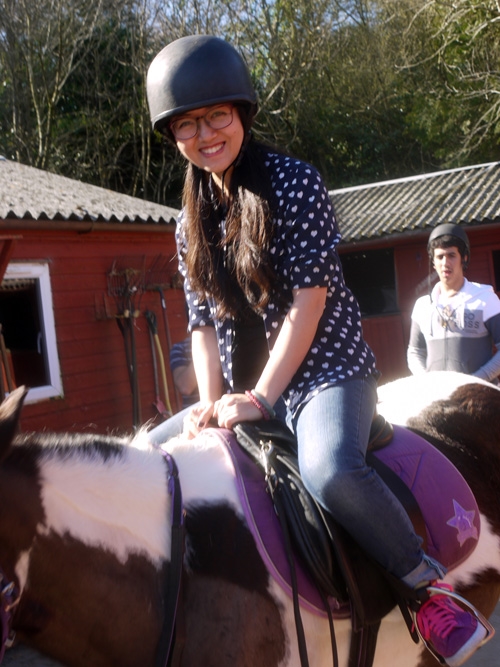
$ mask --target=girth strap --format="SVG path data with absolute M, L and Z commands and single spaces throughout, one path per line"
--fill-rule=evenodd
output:
M 12 611 L 18 603 L 20 598 L 18 589 L 14 582 L 8 580 L 1 568 L 0 569 L 0 658 L 0 663 L 2 662 L 6 648 L 10 646 L 12 642 L 11 631 Z
M 290 570 L 291 577 L 293 606 L 299 652 L 301 667 L 309 667 L 308 657 L 306 643 L 305 634 L 301 617 L 298 590 L 298 585 L 296 575 L 294 557 L 286 514 L 281 499 L 280 488 L 273 485 L 272 480 L 267 479 L 270 486 L 280 524 L 282 528 L 287 558 Z
M 266 477 L 268 489 L 272 497 L 283 535 L 285 551 L 290 572 L 293 607 L 300 661 L 301 667 L 309 667 L 305 634 L 300 609 L 298 586 L 295 564 L 295 557 L 290 530 L 290 515 L 285 508 L 282 495 L 284 488 L 282 482 L 275 470 L 270 468 Z M 338 655 L 332 613 L 324 592 L 318 588 L 329 622 L 333 667 L 338 667 Z
M 164 621 L 160 638 L 157 649 L 155 664 L 159 667 L 165 667 L 169 665 L 173 667 L 180 664 L 180 660 L 185 638 L 183 630 L 183 614 L 179 607 L 179 602 L 181 598 L 181 590 L 184 550 L 184 515 L 181 490 L 177 466 L 172 456 L 163 450 L 159 449 L 164 457 L 168 467 L 168 489 L 172 500 L 171 553 L 170 565 L 166 579 L 166 591 L 164 609 Z

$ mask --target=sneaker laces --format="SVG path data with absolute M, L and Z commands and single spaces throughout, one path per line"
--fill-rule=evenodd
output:
M 457 611 L 463 611 L 445 595 L 433 595 L 420 609 L 418 615 L 418 623 L 421 634 L 427 641 L 430 637 L 432 632 L 436 635 L 445 638 L 456 628 L 457 616 Z M 442 584 L 440 588 L 446 588 Z M 445 586 L 451 591 L 451 587 Z

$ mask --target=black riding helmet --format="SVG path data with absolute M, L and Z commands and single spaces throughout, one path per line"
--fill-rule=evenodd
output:
M 430 261 L 433 262 L 433 251 L 435 247 L 441 247 L 433 242 L 444 237 L 449 237 L 445 240 L 452 242 L 454 240 L 458 241 L 456 245 L 462 253 L 463 263 L 464 270 L 467 266 L 470 258 L 470 245 L 468 237 L 464 229 L 459 225 L 451 223 L 443 223 L 434 228 L 429 237 L 427 247 Z
M 248 69 L 241 55 L 232 46 L 222 39 L 206 35 L 192 35 L 175 40 L 160 51 L 150 65 L 147 76 L 147 94 L 151 120 L 154 129 L 164 132 L 170 139 L 174 139 L 169 129 L 169 121 L 174 117 L 194 109 L 221 103 L 232 102 L 245 109 L 242 120 L 247 135 L 257 110 L 257 98 Z

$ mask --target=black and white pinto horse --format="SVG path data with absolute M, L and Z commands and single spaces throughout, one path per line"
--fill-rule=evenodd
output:
M 171 553 L 170 511 L 171 499 L 166 486 L 167 468 L 163 455 L 148 444 L 146 431 L 131 440 L 85 435 L 20 434 L 12 440 L 22 403 L 22 390 L 15 390 L 0 408 L 0 570 L 4 625 L 8 616 L 18 641 L 71 667 L 147 667 L 155 665 L 155 653 L 163 622 L 163 594 Z M 245 519 L 236 486 L 233 460 L 218 439 L 202 434 L 194 440 L 175 439 L 166 446 L 178 466 L 184 504 L 186 532 L 183 583 L 183 608 L 186 640 L 182 656 L 182 667 L 296 667 L 300 665 L 291 597 L 266 568 Z M 447 580 L 488 617 L 500 598 L 500 390 L 485 382 L 449 372 L 398 380 L 380 388 L 379 412 L 394 423 L 407 425 L 430 438 L 459 469 L 475 494 L 480 513 L 480 532 L 476 547 L 466 560 L 448 573 Z M 393 610 L 382 620 L 373 667 L 431 667 L 437 663 L 421 644 L 414 644 L 399 611 Z M 302 614 L 310 667 L 332 666 L 331 640 L 327 619 L 304 607 Z M 351 627 L 348 617 L 334 621 L 340 667 L 346 667 Z M 6 599 L 15 605 L 6 612 Z

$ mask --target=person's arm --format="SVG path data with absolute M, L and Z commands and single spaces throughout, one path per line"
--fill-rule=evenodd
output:
M 197 381 L 193 363 L 189 361 L 187 365 L 175 368 L 172 373 L 174 382 L 181 395 L 186 396 L 190 396 L 197 390 Z
M 495 345 L 497 351 L 488 362 L 478 369 L 473 375 L 474 376 L 491 382 L 497 379 L 500 374 L 500 314 L 496 314 L 485 322 L 485 326 L 490 334 L 491 338 Z
M 194 437 L 207 426 L 214 415 L 214 403 L 220 398 L 224 388 L 222 370 L 217 343 L 216 330 L 211 326 L 204 326 L 192 329 L 192 346 L 193 362 L 197 380 L 200 400 L 192 409 L 184 421 L 184 435 L 189 438 Z
M 325 306 L 327 289 L 322 287 L 293 290 L 293 304 L 288 312 L 267 363 L 254 389 L 260 394 L 273 406 L 286 388 L 310 349 L 321 317 Z
M 325 306 L 327 287 L 297 289 L 293 291 L 293 302 L 287 314 L 268 361 L 255 387 L 250 389 L 255 389 L 272 407 L 286 388 L 310 349 Z M 221 427 L 230 428 L 239 421 L 261 419 L 262 415 L 252 402 L 243 394 L 223 395 L 216 405 L 215 414 Z
M 192 347 L 193 363 L 196 376 L 201 402 L 212 402 L 220 398 L 223 390 L 223 378 L 215 328 L 211 326 L 203 326 L 192 330 Z
M 475 377 L 486 380 L 492 383 L 500 374 L 500 348 L 493 356 L 489 361 L 472 374 Z
M 171 356 L 171 367 L 173 379 L 177 389 L 184 396 L 190 396 L 197 391 L 197 381 L 191 351 L 191 340 L 190 338 L 177 345 L 179 347 L 173 346 Z
M 426 372 L 427 348 L 424 335 L 422 333 L 419 325 L 416 321 L 412 319 L 411 326 L 409 343 L 407 353 L 407 361 L 410 372 L 414 375 L 422 374 Z
M 270 406 L 274 404 L 290 383 L 311 347 L 324 311 L 329 285 L 335 282 L 335 274 L 341 265 L 336 249 L 341 237 L 336 221 L 328 192 L 319 173 L 311 166 L 297 160 L 292 169 L 286 163 L 280 166 L 284 173 L 301 182 L 302 197 L 297 197 L 295 206 L 282 205 L 276 216 L 276 234 L 284 251 L 274 268 L 278 282 L 285 278 L 292 292 L 292 303 L 276 338 L 267 363 L 255 387 L 248 387 L 248 391 L 254 389 Z M 219 425 L 229 428 L 238 421 L 259 419 L 265 416 L 245 393 L 224 396 L 215 404 Z

